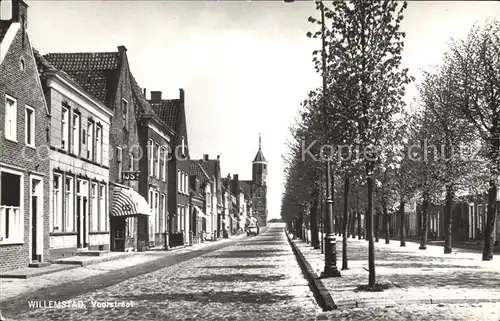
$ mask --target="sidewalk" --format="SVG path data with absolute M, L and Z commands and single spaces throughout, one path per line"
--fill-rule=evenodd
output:
M 53 273 L 32 277 L 28 279 L 12 279 L 0 278 L 0 302 L 33 292 L 47 287 L 64 284 L 85 279 L 91 277 L 99 276 L 110 272 L 128 268 L 161 259 L 166 257 L 208 248 L 216 246 L 243 238 L 245 234 L 213 242 L 206 242 L 167 251 L 134 252 L 130 255 L 123 258 L 108 261 L 82 267 L 78 267 L 67 270 L 57 271 Z M 50 266 L 59 266 L 59 264 L 53 264 Z M 31 268 L 34 269 L 42 269 L 40 268 Z
M 390 306 L 400 304 L 416 304 L 500 302 L 500 258 L 497 254 L 492 261 L 482 261 L 481 253 L 476 253 L 465 250 L 455 249 L 452 254 L 444 255 L 442 247 L 432 245 L 428 245 L 426 250 L 418 250 L 419 244 L 412 242 L 407 242 L 407 247 L 399 247 L 399 242 L 392 242 L 386 245 L 382 242 L 375 243 L 375 249 L 376 283 L 392 283 L 392 287 L 381 292 L 373 292 L 357 291 L 357 286 L 368 284 L 368 244 L 367 240 L 348 239 L 348 270 L 342 271 L 341 278 L 326 278 L 321 280 L 339 309 L 346 308 L 376 306 Z M 324 266 L 324 254 L 300 240 L 291 240 L 316 272 L 319 276 Z M 342 240 L 337 237 L 337 265 L 340 271 L 342 265 Z

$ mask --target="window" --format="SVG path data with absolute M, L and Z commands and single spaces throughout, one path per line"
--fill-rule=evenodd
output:
M 80 154 L 80 115 L 74 112 L 73 115 L 72 139 L 73 141 L 72 151 L 75 155 L 79 156 Z
M 130 153 L 129 158 L 130 156 L 129 167 L 129 171 L 134 171 L 134 162 L 135 164 L 134 154 L 132 153 Z
M 161 194 L 161 216 L 163 219 L 163 224 L 164 222 L 162 229 L 163 229 L 162 232 L 165 232 L 167 229 L 167 225 L 166 208 L 166 199 L 165 194 Z
M 97 163 L 101 163 L 102 161 L 102 126 L 98 125 L 96 127 L 96 161 Z
M 93 182 L 91 185 L 91 205 L 89 218 L 91 230 L 94 231 L 99 231 L 99 214 L 98 210 L 99 210 L 98 204 L 97 193 L 97 183 Z
M 160 161 L 160 148 L 159 144 L 156 144 L 155 147 L 155 176 L 156 178 L 160 178 L 160 165 L 159 167 Z
M 100 217 L 99 224 L 100 222 L 99 230 L 102 231 L 107 231 L 107 217 L 106 212 L 107 214 L 106 201 L 106 185 L 102 183 L 99 186 L 99 213 Z
M 70 232 L 74 231 L 74 213 L 75 215 L 74 207 L 74 197 L 73 178 L 71 177 L 66 177 L 65 180 L 65 210 L 64 214 L 65 226 L 65 230 L 66 232 Z
M 128 101 L 123 98 L 122 99 L 122 118 L 125 130 L 126 129 L 128 129 Z
M 122 148 L 120 147 L 116 147 L 116 155 L 118 171 L 118 178 L 120 182 L 122 179 Z
M 159 198 L 159 194 L 156 190 L 155 195 L 155 204 L 154 202 L 155 210 L 155 231 L 156 233 L 160 233 L 161 232 L 160 227 L 160 215 Z
M 149 142 L 148 156 L 149 162 L 149 176 L 153 177 L 153 146 L 154 148 L 153 140 L 150 139 Z
M 68 108 L 64 107 L 62 107 L 62 115 L 61 119 L 62 123 L 61 132 L 61 149 L 66 150 L 68 150 L 69 142 L 69 112 Z
M 188 194 L 188 175 L 186 174 L 184 174 L 184 193 Z
M 181 192 L 181 173 L 179 169 L 177 172 L 177 184 L 178 192 Z
M 153 213 L 153 191 L 151 188 L 149 191 L 149 202 L 151 213 Z
M 31 147 L 35 147 L 35 112 L 34 108 L 27 106 L 26 105 L 25 112 L 25 141 L 26 145 Z
M 0 173 L 0 244 L 17 243 L 23 243 L 24 239 L 24 224 L 23 201 L 22 197 L 23 193 L 23 177 L 21 173 L 2 171 Z
M 134 235 L 134 217 L 130 217 L 128 218 L 127 219 L 127 226 L 128 224 L 127 233 L 127 237 L 132 238 Z
M 62 203 L 61 183 L 61 179 L 62 179 L 60 174 L 54 174 L 53 179 L 53 204 L 52 231 L 59 231 L 63 229 L 61 224 L 62 220 L 62 209 L 63 201 Z
M 162 148 L 162 179 L 165 183 L 166 179 L 166 174 L 167 160 L 166 162 L 167 156 L 167 150 L 164 148 Z
M 11 97 L 6 95 L 5 102 L 5 138 L 17 142 L 17 101 Z
M 183 136 L 182 138 L 181 146 L 181 150 L 183 157 L 186 153 L 185 152 L 185 141 Z
M 87 125 L 87 159 L 92 160 L 94 160 L 94 123 L 91 121 L 89 121 Z

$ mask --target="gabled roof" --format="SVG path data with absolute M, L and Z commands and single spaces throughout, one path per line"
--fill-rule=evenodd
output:
M 119 52 L 88 52 L 84 53 L 50 53 L 43 56 L 56 68 L 64 71 L 82 87 L 86 91 L 101 101 L 106 104 L 110 98 L 112 90 L 115 85 L 116 71 L 119 68 L 120 56 Z
M 189 175 L 191 176 L 195 176 L 199 179 L 201 183 L 205 183 L 210 181 L 210 177 L 200 165 L 197 161 L 189 160 Z
M 11 23 L 10 19 L 9 21 L 0 21 L 0 45 L 5 36 L 11 24 Z
M 218 160 L 206 160 L 202 159 L 200 160 L 193 160 L 193 161 L 198 163 L 204 170 L 208 175 L 210 177 L 217 177 L 217 164 Z
M 245 198 L 251 198 L 251 191 L 252 181 L 240 181 L 240 185 L 242 189 L 245 196 Z
M 181 107 L 180 104 L 180 99 L 169 99 L 167 100 L 163 100 L 160 102 L 153 102 L 149 100 L 152 108 L 158 117 L 168 125 L 172 130 L 177 131 L 177 123 Z

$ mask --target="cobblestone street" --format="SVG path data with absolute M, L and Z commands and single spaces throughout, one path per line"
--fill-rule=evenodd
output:
M 492 303 L 464 304 L 416 304 L 381 307 L 349 308 L 326 312 L 321 311 L 298 265 L 281 225 L 272 225 L 267 231 L 256 237 L 246 237 L 234 241 L 229 245 L 187 260 L 180 260 L 184 253 L 178 253 L 178 262 L 173 255 L 173 264 L 150 273 L 133 276 L 131 271 L 120 273 L 121 282 L 107 286 L 105 280 L 98 279 L 93 285 L 82 284 L 79 290 L 71 290 L 63 284 L 54 287 L 39 297 L 31 295 L 28 300 L 66 300 L 79 306 L 59 308 L 28 307 L 28 302 L 24 302 L 24 307 L 7 315 L 7 320 L 243 320 L 441 320 L 476 320 L 499 321 L 500 305 Z M 111 306 L 127 303 L 131 306 Z M 128 272 L 132 277 L 127 278 Z

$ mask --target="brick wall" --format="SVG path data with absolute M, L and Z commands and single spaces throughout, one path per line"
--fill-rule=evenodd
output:
M 44 102 L 44 98 L 38 77 L 38 73 L 28 36 L 19 29 L 0 67 L 0 98 L 4 104 L 6 93 L 17 100 L 17 143 L 5 139 L 4 127 L 5 121 L 5 107 L 0 112 L 0 144 L 1 148 L 0 159 L 1 167 L 7 168 L 11 165 L 22 170 L 24 177 L 24 245 L 0 245 L 0 269 L 11 269 L 25 267 L 30 261 L 30 181 L 30 174 L 43 174 L 43 222 L 38 222 L 43 225 L 43 260 L 47 261 L 49 257 L 49 237 L 48 233 L 49 225 L 48 215 L 49 211 L 48 193 L 49 189 L 49 182 L 47 178 L 49 168 L 48 149 L 44 148 L 47 144 L 47 131 L 48 117 Z M 37 150 L 25 146 L 25 104 L 35 109 L 35 145 Z M 25 70 L 20 70 L 23 63 Z M 37 157 L 37 152 L 42 157 Z

